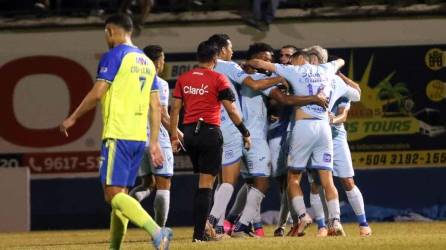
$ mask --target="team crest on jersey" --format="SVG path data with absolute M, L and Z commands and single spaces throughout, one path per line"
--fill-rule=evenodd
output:
M 323 161 L 328 163 L 331 162 L 331 154 L 327 153 L 324 153 L 323 156 Z

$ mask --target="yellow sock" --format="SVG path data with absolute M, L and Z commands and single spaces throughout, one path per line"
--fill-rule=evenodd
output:
M 121 211 L 122 215 L 129 219 L 134 224 L 148 232 L 153 238 L 157 237 L 160 231 L 160 227 L 156 223 L 144 209 L 137 200 L 128 195 L 124 193 L 117 193 L 111 201 L 112 208 Z
M 121 244 L 125 236 L 127 229 L 128 222 L 129 220 L 123 216 L 121 212 L 115 209 L 112 209 L 111 215 L 110 226 L 111 241 L 110 242 L 110 250 L 119 250 L 121 246 Z

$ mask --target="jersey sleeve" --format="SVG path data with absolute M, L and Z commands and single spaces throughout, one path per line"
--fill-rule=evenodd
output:
M 161 106 L 168 106 L 169 98 L 169 86 L 167 82 L 161 79 L 159 79 L 160 87 L 160 102 Z
M 294 77 L 296 76 L 294 74 L 295 70 L 295 66 L 291 65 L 277 64 L 276 62 L 275 67 L 275 72 L 276 74 L 285 78 L 288 80 L 293 78 Z
M 157 76 L 155 75 L 153 80 L 151 88 L 151 92 L 156 92 L 160 90 L 160 84 Z
M 338 102 L 339 102 L 338 105 L 339 108 L 350 108 L 350 101 L 349 99 L 345 97 L 341 97 Z
M 178 78 L 177 82 L 176 82 L 173 94 L 173 97 L 176 98 L 182 99 L 183 98 L 182 91 L 181 82 L 181 78 L 182 77 Z
M 232 62 L 228 65 L 230 65 L 228 72 L 228 77 L 236 83 L 241 84 L 242 84 L 245 79 L 249 76 L 237 63 L 233 62 Z
M 217 92 L 219 92 L 226 89 L 230 88 L 230 84 L 231 84 L 226 76 L 222 74 L 218 74 L 217 81 Z
M 98 66 L 96 80 L 103 80 L 110 84 L 112 84 L 113 81 L 116 75 L 117 74 L 122 61 L 122 58 L 118 57 L 114 52 L 113 50 L 104 54 L 101 58 Z
M 330 61 L 330 62 L 323 64 L 319 65 L 324 68 L 325 68 L 328 74 L 336 74 L 337 70 L 338 70 L 336 66 L 335 61 Z

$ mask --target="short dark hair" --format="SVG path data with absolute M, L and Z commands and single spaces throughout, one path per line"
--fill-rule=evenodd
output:
M 280 48 L 283 49 L 289 48 L 294 49 L 294 51 L 300 50 L 295 46 L 293 45 L 285 45 Z
M 113 24 L 118 26 L 124 29 L 125 31 L 130 32 L 133 30 L 133 22 L 129 15 L 119 13 L 121 14 L 115 14 L 108 17 L 105 22 L 105 25 L 109 24 Z
M 247 53 L 247 59 L 253 59 L 258 53 L 265 52 L 271 52 L 272 54 L 274 53 L 274 49 L 268 44 L 264 43 L 254 43 L 249 46 Z
M 148 57 L 153 61 L 157 61 L 161 56 L 163 52 L 163 48 L 159 45 L 147 45 L 143 50 L 143 51 L 147 57 Z
M 229 44 L 228 40 L 230 40 L 230 37 L 226 34 L 215 34 L 208 38 L 208 41 L 214 42 L 218 49 L 218 53 L 220 53 L 221 52 L 223 47 L 227 47 Z
M 218 52 L 218 48 L 215 43 L 208 40 L 206 41 L 204 41 L 199 44 L 197 50 L 197 60 L 202 63 L 210 62 L 216 57 L 217 57 Z

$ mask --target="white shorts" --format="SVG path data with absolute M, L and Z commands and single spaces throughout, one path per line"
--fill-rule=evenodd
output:
M 310 119 L 305 119 L 296 121 L 291 137 L 290 150 L 288 158 L 288 167 L 293 170 L 306 170 L 308 161 L 311 160 L 311 164 L 307 167 L 314 169 L 323 170 L 333 170 L 333 147 L 331 129 L 329 124 L 326 120 Z
M 287 132 L 281 137 L 271 138 L 268 143 L 271 154 L 271 158 L 272 174 L 273 177 L 277 177 L 282 176 L 287 174 L 287 168 L 288 166 L 287 161 L 289 150 L 289 144 L 290 140 L 291 132 Z
M 151 175 L 169 177 L 173 176 L 174 163 L 174 159 L 172 149 L 171 147 L 163 147 L 162 146 L 161 151 L 163 153 L 164 161 L 162 166 L 156 167 L 152 166 L 150 156 L 147 152 L 147 148 L 145 153 L 139 169 L 138 175 L 141 176 Z
M 354 172 L 351 155 L 348 144 L 347 139 L 346 133 L 338 133 L 333 139 L 333 152 L 334 150 L 333 159 L 333 176 L 341 178 L 346 178 L 354 176 Z
M 222 166 L 223 167 L 230 165 L 236 162 L 240 161 L 240 160 L 242 156 L 243 145 L 243 141 L 242 137 L 240 133 L 237 129 L 233 129 L 230 131 L 223 131 L 222 129 L 223 141 Z
M 249 150 L 243 149 L 244 163 L 246 163 L 242 166 L 241 171 L 242 177 L 246 178 L 259 177 L 269 177 L 271 174 L 271 160 L 270 151 L 266 139 L 259 139 L 253 138 L 252 141 L 251 147 Z

